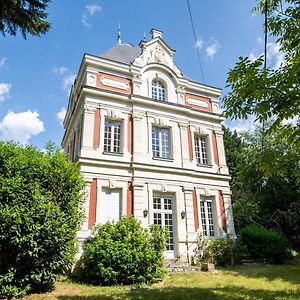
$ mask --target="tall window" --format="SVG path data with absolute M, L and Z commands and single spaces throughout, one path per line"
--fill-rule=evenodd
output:
M 122 122 L 120 121 L 115 121 L 107 119 L 105 120 L 104 139 L 104 151 L 109 152 L 111 152 L 120 153 L 121 145 L 121 126 Z
M 199 164 L 209 164 L 208 155 L 208 148 L 207 137 L 205 136 L 196 135 L 194 136 L 195 144 L 195 153 L 198 165 Z
M 215 236 L 214 223 L 213 203 L 212 200 L 210 200 L 203 198 L 205 199 L 201 199 L 200 204 L 200 213 L 202 229 L 202 233 L 207 236 Z
M 160 81 L 154 80 L 152 82 L 152 98 L 164 101 L 166 100 L 165 97 L 165 88 L 163 84 Z
M 170 158 L 170 129 L 168 128 L 153 127 L 152 130 L 152 147 L 153 157 L 168 158 Z
M 167 228 L 169 232 L 169 236 L 167 242 L 166 249 L 169 250 L 174 250 L 174 230 L 173 226 L 172 207 L 172 197 L 165 197 L 155 196 L 153 199 L 153 220 L 154 224 L 158 225 L 161 227 Z

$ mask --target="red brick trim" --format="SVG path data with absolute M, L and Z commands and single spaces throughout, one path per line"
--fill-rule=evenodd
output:
M 128 150 L 131 155 L 133 154 L 133 118 L 131 114 L 129 114 L 128 117 Z
M 99 147 L 100 141 L 100 120 L 101 122 L 100 116 L 100 112 L 101 114 L 100 108 L 97 108 L 95 112 L 94 119 L 94 127 L 93 144 L 93 149 L 95 150 Z
M 220 166 L 219 158 L 218 149 L 217 141 L 216 136 L 215 130 L 213 130 L 212 133 L 212 138 L 213 150 L 214 160 L 217 165 Z
M 88 225 L 88 229 L 91 229 L 95 224 L 96 220 L 96 216 L 97 198 L 97 179 L 94 178 L 91 184 L 90 189 L 90 195 L 89 212 Z
M 132 182 L 128 182 L 127 197 L 127 216 L 129 216 L 133 215 L 133 186 Z
M 96 84 L 97 87 L 102 89 L 128 94 L 132 94 L 132 81 L 129 79 L 115 75 L 110 74 L 101 72 L 100 71 L 97 75 Z M 117 83 L 119 83 L 124 86 L 124 88 L 113 86 L 113 83 L 113 82 Z M 112 84 L 105 84 L 105 80 L 110 81 L 112 82 Z
M 192 193 L 193 201 L 194 218 L 195 233 L 196 231 L 197 233 L 198 227 L 199 229 L 199 224 L 198 209 L 197 200 L 196 189 L 195 187 Z
M 199 110 L 203 110 L 212 112 L 212 103 L 210 98 L 197 95 L 196 94 L 186 93 L 185 96 L 185 105 Z M 197 100 L 204 101 L 207 103 L 207 106 L 203 106 L 191 103 L 188 100 L 188 98 L 193 98 Z
M 193 152 L 192 137 L 191 130 L 190 126 L 188 126 L 187 131 L 188 136 L 188 140 L 189 156 L 189 160 L 192 161 L 193 161 Z
M 219 201 L 220 213 L 221 223 L 222 229 L 223 229 L 226 234 L 227 232 L 227 226 L 225 210 L 223 194 L 222 191 L 219 190 Z

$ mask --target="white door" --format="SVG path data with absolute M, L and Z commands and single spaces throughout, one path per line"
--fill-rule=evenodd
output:
M 118 221 L 120 218 L 121 209 L 120 211 L 121 198 L 121 192 L 120 190 L 112 189 L 103 189 L 102 192 L 99 203 L 99 223 L 103 224 L 109 222 L 114 221 Z

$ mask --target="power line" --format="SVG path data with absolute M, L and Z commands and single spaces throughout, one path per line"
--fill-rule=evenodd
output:
M 190 18 L 192 26 L 193 33 L 196 47 L 198 59 L 199 61 L 200 68 L 203 81 L 204 85 L 205 83 L 204 73 L 203 70 L 201 60 L 199 48 L 197 45 L 197 38 L 195 30 L 194 22 L 192 16 L 189 0 L 187 0 L 187 4 Z

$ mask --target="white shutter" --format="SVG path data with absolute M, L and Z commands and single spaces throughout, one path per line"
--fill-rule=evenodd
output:
M 99 211 L 98 209 L 100 215 L 99 222 L 102 224 L 107 223 L 105 222 L 118 221 L 120 218 L 120 213 L 121 193 L 119 190 L 103 189 L 102 192 L 99 202 L 99 206 L 100 204 Z

